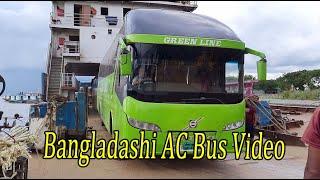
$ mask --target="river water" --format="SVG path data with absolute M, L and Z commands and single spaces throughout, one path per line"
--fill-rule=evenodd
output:
M 3 117 L 0 121 L 0 126 L 2 125 L 4 121 L 4 117 L 8 117 L 9 120 L 8 121 L 11 126 L 12 120 L 15 114 L 18 113 L 20 116 L 21 117 L 19 121 L 16 121 L 16 124 L 19 125 L 25 125 L 25 122 L 28 121 L 29 116 L 29 112 L 30 104 L 16 103 L 11 103 L 7 102 L 2 98 L 4 97 L 0 97 L 0 111 L 3 111 Z

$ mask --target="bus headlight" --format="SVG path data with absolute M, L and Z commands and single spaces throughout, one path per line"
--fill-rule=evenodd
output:
M 224 130 L 227 131 L 234 130 L 239 128 L 243 126 L 244 125 L 244 121 L 242 120 L 240 121 L 234 122 L 229 124 L 225 126 Z
M 130 125 L 136 128 L 148 131 L 159 132 L 161 131 L 160 127 L 158 125 L 151 123 L 142 122 L 135 120 L 131 118 L 129 118 L 128 121 Z

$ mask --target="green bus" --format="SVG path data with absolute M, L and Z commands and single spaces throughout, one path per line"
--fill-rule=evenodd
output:
M 140 130 L 144 130 L 147 138 L 152 138 L 153 132 L 157 132 L 157 146 L 156 154 L 162 153 L 168 132 L 178 133 L 183 132 L 204 132 L 208 138 L 232 140 L 232 132 L 245 132 L 245 107 L 243 81 L 244 77 L 244 54 L 251 54 L 261 58 L 257 62 L 258 80 L 266 80 L 266 58 L 263 53 L 246 47 L 245 45 L 229 27 L 212 18 L 187 12 L 150 9 L 137 9 L 129 12 L 126 16 L 116 41 L 112 44 L 104 61 L 100 64 L 97 93 L 97 108 L 109 133 L 118 130 L 120 139 L 140 139 Z M 232 144 L 228 143 L 227 152 L 233 152 Z M 186 147 L 180 150 L 191 150 Z M 232 83 L 237 85 L 227 86 Z

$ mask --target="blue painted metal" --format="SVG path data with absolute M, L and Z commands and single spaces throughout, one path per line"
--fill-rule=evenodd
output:
M 59 106 L 58 106 L 56 114 L 56 125 L 59 126 L 64 126 L 68 129 L 66 130 L 76 130 L 77 114 L 76 108 L 77 104 L 76 101 L 69 101 L 65 103 Z
M 86 133 L 87 123 L 87 99 L 85 92 L 78 92 L 74 95 L 76 96 L 76 101 L 69 101 L 61 105 L 57 108 L 56 117 L 56 125 L 59 126 L 63 126 L 65 127 L 67 132 L 66 133 L 70 135 L 77 135 L 81 136 L 85 134 Z
M 258 118 L 258 121 L 261 126 L 264 126 L 271 125 L 271 114 L 272 114 L 270 105 L 269 104 L 267 101 L 260 101 L 257 105 L 256 110 Z
M 35 104 L 31 105 L 29 111 L 29 117 L 32 118 L 43 118 L 45 117 L 47 113 L 47 109 L 48 103 L 44 102 L 43 103 Z
M 39 109 L 40 113 L 39 114 L 40 118 L 44 118 L 47 112 L 47 105 L 49 104 L 45 103 L 41 103 L 40 105 L 39 103 Z
M 78 123 L 78 128 L 77 128 L 79 131 L 84 132 L 86 130 L 87 124 L 87 101 L 85 92 L 76 92 L 76 97 L 77 105 Z
M 46 95 L 47 83 L 47 74 L 45 73 L 41 73 L 41 85 L 42 91 L 43 99 L 46 99 Z

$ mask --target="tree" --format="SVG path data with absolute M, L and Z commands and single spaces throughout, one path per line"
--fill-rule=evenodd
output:
M 244 79 L 245 81 L 250 80 L 256 80 L 256 78 L 254 76 L 250 75 L 244 75 Z
M 268 80 L 264 81 L 260 81 L 255 85 L 254 89 L 266 91 L 274 91 L 278 88 L 279 88 L 278 82 L 275 80 Z
M 316 70 L 304 70 L 286 73 L 283 75 L 274 80 L 261 81 L 256 84 L 254 88 L 255 89 L 257 89 L 267 91 L 272 91 L 278 88 L 282 90 L 290 90 L 292 85 L 293 85 L 295 89 L 303 90 L 307 87 L 311 89 L 315 89 L 320 88 L 320 69 Z M 253 76 L 249 75 L 245 75 L 245 80 L 251 79 Z
M 311 87 L 314 88 L 319 88 L 320 86 L 320 75 L 319 77 L 315 77 L 311 78 L 311 82 L 309 83 L 311 83 Z
M 289 90 L 291 85 L 292 84 L 295 88 L 299 88 L 300 90 L 304 90 L 306 86 L 306 85 L 312 89 L 318 88 L 317 87 L 315 83 L 317 77 L 320 77 L 320 70 L 301 70 L 303 71 L 299 71 L 287 73 L 277 79 L 278 82 L 281 89 Z

